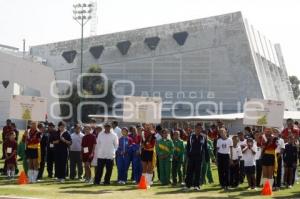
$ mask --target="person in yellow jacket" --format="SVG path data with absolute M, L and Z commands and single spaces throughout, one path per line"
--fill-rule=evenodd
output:
M 171 164 L 174 151 L 174 146 L 172 140 L 168 138 L 170 132 L 166 129 L 165 128 L 162 132 L 162 139 L 160 139 L 157 143 L 156 147 L 156 151 L 158 156 L 159 165 L 160 175 L 160 180 L 162 185 L 166 185 L 170 184 L 171 168 Z

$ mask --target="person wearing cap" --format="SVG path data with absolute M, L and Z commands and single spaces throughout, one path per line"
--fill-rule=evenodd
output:
M 56 128 L 55 130 L 55 126 L 51 121 L 48 125 L 48 134 L 47 151 L 47 168 L 48 178 L 52 178 L 54 177 L 53 172 L 55 161 L 55 150 L 53 141 L 59 138 L 59 134 L 57 130 Z
M 6 141 L 7 137 L 7 135 L 11 132 L 12 128 L 12 123 L 10 119 L 7 119 L 6 122 L 6 126 L 3 127 L 2 134 L 2 139 L 3 143 Z M 5 154 L 4 145 L 2 145 L 2 159 L 5 159 Z
M 39 172 L 37 178 L 39 180 L 41 180 L 43 176 L 45 166 L 46 158 L 47 146 L 48 138 L 48 134 L 46 133 L 46 129 L 44 124 L 43 123 L 39 123 L 38 126 L 39 131 L 41 134 L 40 144 L 41 154 L 41 158 L 39 168 Z
M 252 138 L 248 138 L 246 143 L 248 144 L 243 148 L 242 153 L 243 153 L 245 168 L 245 175 L 246 173 L 249 189 L 256 189 L 255 171 L 256 169 L 255 167 L 256 163 L 256 158 L 257 148 Z
M 54 139 L 56 140 L 53 141 L 55 149 L 55 172 L 58 182 L 63 183 L 65 182 L 67 167 L 67 163 L 69 151 L 69 148 L 72 143 L 72 141 L 71 137 L 69 133 L 66 129 L 66 125 L 65 122 L 62 121 L 58 123 L 58 128 L 59 136 Z
M 94 182 L 94 184 L 99 185 L 101 181 L 104 169 L 104 166 L 106 169 L 106 173 L 104 179 L 104 185 L 109 185 L 112 173 L 114 161 L 116 153 L 119 143 L 117 135 L 115 133 L 111 132 L 111 126 L 109 123 L 105 123 L 104 126 L 104 131 L 98 135 L 96 149 L 95 154 L 97 158 L 97 167 Z
M 85 170 L 85 182 L 89 183 L 93 183 L 93 181 L 91 175 L 91 163 L 93 159 L 95 150 L 96 142 L 96 137 L 93 133 L 93 131 L 89 125 L 85 125 L 87 126 L 84 126 L 84 132 L 85 134 L 82 140 L 82 145 L 81 143 L 82 151 L 82 160 L 84 164 Z
M 70 146 L 69 152 L 70 166 L 70 179 L 73 180 L 74 180 L 76 176 L 76 174 L 79 180 L 82 178 L 83 171 L 82 162 L 82 143 L 84 135 L 81 131 L 81 129 L 82 129 L 80 124 L 75 124 L 74 128 L 74 132 L 71 135 L 72 143 Z
M 128 171 L 130 162 L 129 152 L 132 145 L 132 140 L 128 135 L 128 130 L 125 126 L 123 129 L 122 127 L 122 136 L 123 137 L 119 138 L 119 144 L 118 148 L 116 152 L 116 160 L 118 172 L 118 184 L 126 184 L 128 175 Z
M 32 122 L 29 130 L 25 132 L 26 142 L 26 156 L 28 163 L 28 169 L 29 167 L 28 173 L 29 183 L 34 183 L 36 182 L 39 171 L 39 164 L 41 159 L 40 148 L 40 144 L 41 134 L 38 129 L 37 126 L 37 122 Z

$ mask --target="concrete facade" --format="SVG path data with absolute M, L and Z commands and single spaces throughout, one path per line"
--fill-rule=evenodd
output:
M 175 110 L 177 115 L 194 115 L 214 113 L 231 113 L 242 111 L 242 107 L 245 100 L 251 98 L 258 98 L 280 100 L 285 101 L 286 109 L 295 110 L 295 102 L 292 97 L 291 87 L 288 78 L 282 54 L 279 45 L 275 46 L 268 40 L 257 32 L 244 19 L 240 11 L 223 15 L 189 21 L 117 33 L 86 38 L 84 42 L 84 71 L 92 64 L 100 64 L 104 72 L 111 81 L 130 80 L 135 85 L 134 95 L 153 96 L 162 96 L 164 104 L 163 115 L 170 115 L 170 111 Z M 30 55 L 38 56 L 46 60 L 48 66 L 54 69 L 57 80 L 76 80 L 80 69 L 80 39 L 30 47 Z M 119 94 L 131 94 L 128 84 L 118 83 L 115 91 Z M 65 87 L 59 87 L 61 91 Z

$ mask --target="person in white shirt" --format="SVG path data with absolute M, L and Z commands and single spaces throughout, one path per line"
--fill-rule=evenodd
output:
M 238 144 L 240 147 L 242 151 L 246 146 L 248 144 L 246 143 L 247 141 L 245 138 L 244 132 L 238 132 L 239 141 Z M 241 185 L 244 181 L 245 176 L 244 161 L 243 154 L 242 157 L 240 160 L 240 183 Z
M 256 159 L 257 148 L 252 138 L 248 138 L 247 141 L 247 145 L 242 151 L 244 157 L 245 173 L 246 174 L 249 187 L 249 189 L 256 189 L 255 171 Z
M 237 187 L 239 184 L 239 170 L 240 165 L 239 163 L 242 156 L 242 152 L 240 147 L 238 144 L 239 140 L 237 135 L 234 135 L 232 138 L 233 143 L 232 154 L 232 163 L 230 166 L 230 186 L 233 187 Z
M 118 139 L 122 137 L 122 131 L 120 127 L 119 129 L 118 122 L 119 121 L 113 121 L 111 125 L 112 125 L 112 129 L 115 134 L 117 135 Z
M 218 130 L 221 137 L 217 140 L 217 162 L 218 168 L 219 180 L 220 184 L 225 191 L 229 190 L 228 189 L 229 183 L 229 168 L 230 162 L 232 165 L 232 150 L 233 144 L 232 139 L 227 137 L 227 132 L 225 128 L 222 128 Z
M 69 153 L 70 165 L 70 179 L 72 180 L 75 178 L 76 174 L 76 167 L 77 169 L 77 173 L 78 179 L 81 179 L 83 172 L 82 160 L 81 151 L 82 150 L 81 147 L 82 139 L 84 135 L 81 131 L 81 126 L 80 124 L 76 124 L 74 127 L 74 133 L 71 134 L 72 143 L 70 147 Z
M 104 185 L 109 185 L 112 173 L 114 160 L 115 158 L 116 151 L 118 147 L 118 138 L 116 134 L 111 132 L 111 126 L 109 123 L 105 123 L 104 126 L 104 132 L 100 133 L 97 138 L 97 144 L 95 148 L 95 154 L 97 157 L 97 167 L 95 177 L 94 184 L 99 185 L 103 174 L 104 168 L 105 166 L 106 170 L 106 173 L 104 179 Z

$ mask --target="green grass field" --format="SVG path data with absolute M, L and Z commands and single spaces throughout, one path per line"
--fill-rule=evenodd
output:
M 216 168 L 217 167 L 213 166 L 213 172 L 215 184 L 209 185 L 205 185 L 201 187 L 201 191 L 194 191 L 186 192 L 182 191 L 182 187 L 162 186 L 156 183 L 148 190 L 138 190 L 134 184 L 120 185 L 114 184 L 110 186 L 96 186 L 76 181 L 67 181 L 63 184 L 60 184 L 51 179 L 45 178 L 43 181 L 36 184 L 24 185 L 18 185 L 15 180 L 7 180 L 4 176 L 0 177 L 0 196 L 23 197 L 53 199 L 57 198 L 62 199 L 93 198 L 97 197 L 100 198 L 115 199 L 126 198 L 137 199 L 141 198 L 145 199 L 154 198 L 173 199 L 178 198 L 183 199 L 214 198 L 229 198 L 233 199 L 238 198 L 280 198 L 284 199 L 289 198 L 300 198 L 300 185 L 296 185 L 291 189 L 284 189 L 273 193 L 273 197 L 264 197 L 260 195 L 260 190 L 256 191 L 249 191 L 248 192 L 246 182 L 238 188 L 229 190 L 228 192 L 224 192 L 218 185 L 218 180 Z M 112 178 L 113 184 L 116 179 L 116 168 L 115 166 Z M 0 160 L 0 167 L 2 168 L 4 162 Z M 19 163 L 19 169 L 22 170 L 20 161 Z M 0 153 L 1 156 L 2 151 Z

